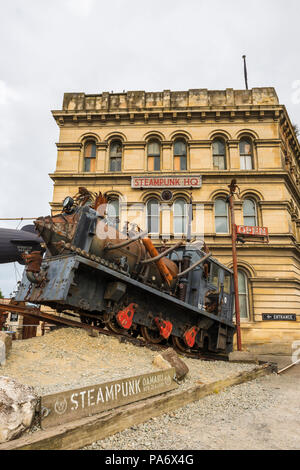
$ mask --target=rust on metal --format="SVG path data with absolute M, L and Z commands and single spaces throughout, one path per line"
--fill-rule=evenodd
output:
M 29 254 L 22 254 L 23 259 L 25 260 L 26 266 L 26 270 L 29 272 L 35 273 L 39 273 L 41 268 L 41 265 L 43 257 L 41 252 L 39 251 L 34 251 Z

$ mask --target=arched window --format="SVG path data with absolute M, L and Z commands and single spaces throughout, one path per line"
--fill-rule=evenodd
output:
M 107 218 L 108 224 L 113 226 L 118 229 L 119 227 L 119 200 L 117 199 L 112 199 L 108 201 L 107 206 Z
M 245 170 L 252 170 L 253 168 L 253 148 L 251 140 L 246 138 L 242 138 L 239 145 L 240 153 L 240 169 Z
M 219 138 L 214 140 L 212 145 L 213 147 L 213 165 L 214 169 L 222 170 L 226 169 L 226 149 L 224 140 Z
M 148 143 L 147 148 L 148 169 L 150 171 L 159 171 L 160 169 L 160 144 L 157 140 L 152 140 Z
M 173 222 L 174 234 L 186 234 L 187 226 L 187 208 L 186 201 L 183 199 L 176 199 L 174 203 L 173 210 Z
M 238 283 L 239 299 L 240 313 L 240 317 L 243 319 L 248 319 L 249 317 L 249 303 L 248 284 L 248 280 L 247 276 L 245 272 L 241 270 L 238 270 Z
M 187 169 L 187 148 L 185 140 L 181 139 L 177 139 L 174 143 L 174 170 L 178 171 Z
M 96 145 L 95 141 L 87 141 L 84 146 L 84 171 L 87 172 L 94 172 L 96 167 Z
M 220 198 L 215 200 L 215 229 L 216 233 L 228 233 L 229 231 L 228 214 L 228 204 L 225 200 L 225 199 Z
M 147 229 L 148 233 L 154 234 L 158 234 L 160 230 L 160 209 L 158 200 L 154 198 L 151 198 L 147 203 Z
M 121 171 L 122 153 L 122 142 L 119 140 L 115 140 L 111 142 L 110 147 L 110 171 L 115 172 Z
M 257 215 L 256 202 L 251 199 L 245 199 L 243 203 L 243 211 L 244 225 L 249 226 L 256 226 L 258 225 L 257 220 Z

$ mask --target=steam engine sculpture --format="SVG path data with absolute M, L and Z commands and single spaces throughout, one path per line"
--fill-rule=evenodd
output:
M 136 337 L 142 335 L 147 342 L 156 343 L 171 341 L 176 349 L 187 351 L 210 351 L 216 353 L 227 353 L 231 351 L 235 329 L 233 322 L 233 277 L 231 271 L 213 258 L 211 254 L 199 249 L 197 244 L 181 240 L 173 246 L 159 253 L 149 238 L 136 227 L 132 230 L 127 223 L 123 231 L 118 231 L 106 215 L 106 198 L 100 194 L 91 193 L 84 188 L 79 188 L 78 195 L 64 199 L 62 214 L 37 218 L 34 225 L 44 242 L 42 251 L 33 251 L 24 255 L 26 267 L 15 299 L 48 306 L 60 312 L 80 315 L 81 321 L 100 327 L 105 327 L 118 334 L 126 332 Z

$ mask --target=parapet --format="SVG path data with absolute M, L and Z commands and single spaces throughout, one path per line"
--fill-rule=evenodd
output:
M 193 108 L 238 107 L 249 106 L 276 106 L 280 104 L 274 87 L 265 87 L 263 88 L 254 88 L 250 90 L 236 90 L 228 88 L 229 89 L 223 90 L 191 89 L 187 91 L 175 91 L 165 90 L 161 92 L 129 91 L 122 93 L 114 93 L 104 92 L 100 94 L 70 93 L 65 93 L 63 103 L 63 111 L 72 112 L 105 112 L 128 111 L 136 111 Z

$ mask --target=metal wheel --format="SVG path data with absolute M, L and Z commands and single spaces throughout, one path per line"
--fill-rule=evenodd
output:
M 122 334 L 126 331 L 124 329 L 119 326 L 114 316 L 113 318 L 109 320 L 106 324 L 107 328 L 111 331 L 117 334 Z
M 181 338 L 174 336 L 172 336 L 172 343 L 175 349 L 176 349 L 181 352 L 185 352 L 190 351 L 190 349 Z
M 163 339 L 160 334 L 158 330 L 152 330 L 145 326 L 141 326 L 141 333 L 145 340 L 150 343 L 157 344 L 161 343 Z

